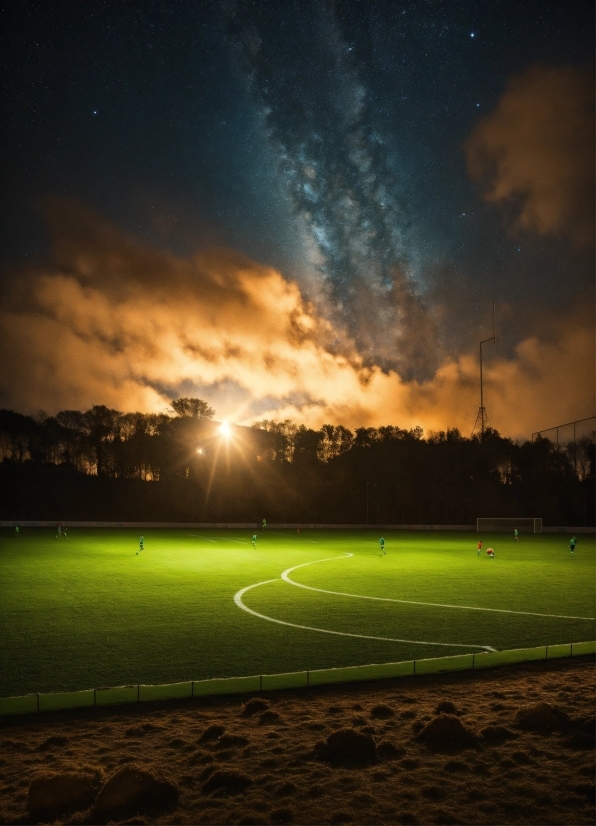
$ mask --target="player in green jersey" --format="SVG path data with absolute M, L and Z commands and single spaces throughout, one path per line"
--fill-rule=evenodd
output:
M 381 549 L 381 555 L 385 555 L 386 554 L 385 547 L 385 541 L 383 537 L 382 536 L 379 540 L 379 544 Z
M 570 541 L 569 547 L 571 554 L 574 554 L 577 541 L 575 535 L 573 535 Z
M 256 545 L 257 535 L 255 532 L 252 537 L 252 543 L 253 549 L 256 549 Z
M 266 527 L 267 523 L 265 518 L 263 518 L 262 523 L 263 530 L 267 528 Z

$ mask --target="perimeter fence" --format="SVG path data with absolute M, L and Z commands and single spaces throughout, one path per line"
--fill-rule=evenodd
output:
M 530 648 L 467 654 L 436 658 L 318 670 L 204 680 L 155 685 L 144 684 L 56 693 L 37 693 L 15 697 L 0 698 L 0 715 L 16 715 L 165 700 L 200 698 L 210 696 L 240 694 L 309 687 L 470 670 L 481 670 L 493 667 L 535 661 L 596 654 L 596 640 L 576 643 L 548 645 Z

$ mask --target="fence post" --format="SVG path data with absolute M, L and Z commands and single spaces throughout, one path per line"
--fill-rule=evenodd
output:
M 571 642 L 570 647 L 570 656 L 573 656 L 573 645 Z

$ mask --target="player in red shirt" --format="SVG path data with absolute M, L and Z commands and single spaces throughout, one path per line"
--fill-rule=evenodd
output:
M 480 539 L 478 543 L 478 551 L 477 555 L 480 555 L 482 549 L 483 543 L 484 542 Z

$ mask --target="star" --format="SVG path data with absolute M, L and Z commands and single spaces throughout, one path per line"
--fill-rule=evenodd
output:
M 471 34 L 470 32 L 470 37 L 473 38 L 475 37 L 475 33 L 473 31 Z

